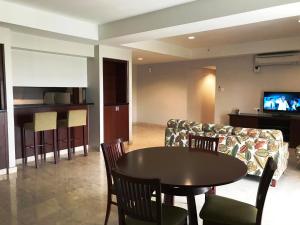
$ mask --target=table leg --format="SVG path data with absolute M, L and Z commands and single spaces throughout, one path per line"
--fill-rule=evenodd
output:
M 197 210 L 196 205 L 195 198 L 194 194 L 188 194 L 187 196 L 188 212 L 189 221 L 189 225 L 198 225 L 197 214 Z

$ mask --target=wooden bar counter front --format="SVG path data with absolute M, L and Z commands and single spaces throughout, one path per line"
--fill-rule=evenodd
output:
M 84 109 L 88 110 L 90 105 L 93 103 L 87 103 L 85 104 L 61 104 L 49 105 L 45 104 L 37 105 L 15 105 L 14 109 L 15 131 L 15 139 L 16 159 L 22 158 L 22 150 L 21 129 L 22 125 L 27 122 L 32 122 L 34 113 L 39 112 L 57 112 L 57 119 L 67 119 L 67 113 L 69 110 Z M 58 139 L 57 150 L 67 149 L 67 128 L 59 128 L 58 133 Z M 74 147 L 82 146 L 84 145 L 83 132 L 83 127 L 75 127 L 72 135 L 74 135 Z M 45 150 L 48 154 L 48 152 L 53 152 L 53 137 L 51 131 L 45 131 Z M 26 145 L 33 145 L 33 133 L 27 130 L 25 134 L 26 141 Z M 88 117 L 87 120 L 87 125 L 85 128 L 85 134 L 86 146 L 88 143 Z M 33 156 L 33 150 L 31 149 L 27 151 L 27 156 Z M 41 144 L 41 138 L 38 134 L 38 144 Z M 39 155 L 41 153 L 40 148 L 38 148 Z

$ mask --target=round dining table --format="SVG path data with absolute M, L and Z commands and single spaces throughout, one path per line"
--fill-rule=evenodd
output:
M 183 196 L 187 197 L 189 224 L 194 225 L 198 225 L 197 212 L 195 200 L 195 195 L 202 194 L 210 190 L 210 187 L 223 185 L 235 182 L 243 177 L 247 174 L 247 167 L 243 162 L 236 158 L 222 153 L 194 150 L 192 151 L 184 147 L 152 147 L 136 150 L 125 154 L 122 158 L 117 161 L 117 170 L 126 175 L 141 178 L 159 178 L 161 182 L 162 193 L 170 195 Z

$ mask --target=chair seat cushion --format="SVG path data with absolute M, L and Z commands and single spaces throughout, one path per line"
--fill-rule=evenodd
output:
M 243 225 L 252 225 L 256 224 L 257 208 L 249 204 L 241 202 L 231 199 L 219 196 L 213 195 L 208 196 L 202 209 L 200 213 L 200 217 L 205 221 L 209 221 L 209 222 L 218 224 Z
M 162 225 L 184 225 L 186 221 L 187 216 L 187 212 L 185 209 L 173 206 L 165 205 L 167 204 L 162 204 Z M 128 215 L 125 220 L 125 224 L 128 225 L 156 225 L 156 223 L 149 222 L 143 221 L 129 217 Z

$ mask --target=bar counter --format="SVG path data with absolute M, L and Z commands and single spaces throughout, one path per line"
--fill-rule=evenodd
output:
M 93 105 L 93 103 L 86 103 L 82 104 L 37 104 L 15 105 L 14 108 L 15 136 L 16 159 L 22 158 L 22 149 L 21 132 L 21 128 L 25 122 L 33 122 L 33 117 L 34 113 L 39 112 L 51 112 L 55 111 L 58 113 L 57 116 L 58 119 L 66 119 L 68 110 L 81 109 L 85 109 L 89 110 L 89 107 Z M 57 150 L 67 149 L 67 140 L 66 142 L 67 134 L 67 128 L 61 128 L 57 131 L 58 133 L 58 140 Z M 83 132 L 82 127 L 75 127 L 73 134 L 75 138 L 75 147 L 82 146 L 83 144 L 83 138 L 82 136 Z M 45 131 L 45 148 L 46 152 L 53 152 L 53 141 L 52 132 Z M 33 133 L 27 130 L 25 136 L 26 141 L 26 145 L 33 145 Z M 88 144 L 88 117 L 87 120 L 87 124 L 85 132 L 86 136 L 85 138 Z M 27 156 L 33 155 L 33 149 L 27 149 Z M 38 144 L 41 144 L 40 140 L 40 136 L 38 136 Z M 40 152 L 40 149 L 37 150 Z

